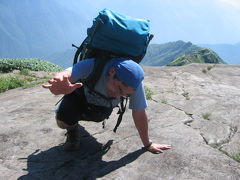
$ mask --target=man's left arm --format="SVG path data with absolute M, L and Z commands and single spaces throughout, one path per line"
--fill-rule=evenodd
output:
M 158 144 L 152 143 L 150 139 L 149 140 L 148 127 L 148 120 L 147 116 L 146 111 L 145 109 L 141 110 L 132 110 L 132 114 L 135 125 L 138 131 L 143 144 L 147 149 L 149 151 L 153 153 L 160 153 L 164 151 L 162 150 L 166 150 L 171 148 L 171 145 L 162 144 Z

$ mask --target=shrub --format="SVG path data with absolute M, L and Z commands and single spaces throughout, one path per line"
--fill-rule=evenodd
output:
M 30 76 L 34 74 L 31 74 L 29 70 L 27 69 L 23 69 L 21 70 L 20 70 L 19 74 L 22 75 L 26 76 Z
M 204 69 L 203 68 L 202 73 L 207 73 L 207 71 L 208 70 Z
M 0 77 L 0 93 L 6 91 L 10 89 L 21 87 L 25 88 L 26 87 L 31 87 L 46 82 L 46 80 L 51 78 L 49 76 L 39 77 L 30 71 L 34 71 L 57 72 L 63 70 L 61 67 L 47 61 L 38 59 L 19 59 L 21 58 L 14 59 L 10 59 L 6 58 L 4 59 L 0 59 L 0 74 L 3 73 L 8 73 L 13 71 L 14 70 L 18 70 L 21 72 L 17 73 L 11 73 L 14 75 L 8 76 L 3 75 L 5 76 Z
M 6 58 L 4 59 L 0 59 L 0 72 L 4 72 L 5 73 L 10 72 L 14 70 L 21 70 L 26 69 L 34 71 L 40 71 L 53 72 L 57 72 L 63 70 L 61 67 L 47 61 L 38 59 L 19 59 L 21 58 L 14 59 L 10 59 Z
M 209 71 L 214 67 L 212 66 L 208 66 L 207 69 Z

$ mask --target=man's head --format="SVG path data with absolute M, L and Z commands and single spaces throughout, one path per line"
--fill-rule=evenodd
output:
M 116 59 L 111 61 L 107 68 L 107 74 L 108 72 L 107 81 L 107 92 L 109 96 L 114 97 L 126 96 L 132 94 L 137 88 L 141 83 L 144 78 L 144 72 L 140 65 L 133 61 L 129 59 L 125 59 L 121 58 L 122 59 Z

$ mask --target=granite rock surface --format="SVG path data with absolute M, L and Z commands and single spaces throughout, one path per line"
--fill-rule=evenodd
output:
M 153 154 L 144 150 L 132 119 L 130 109 L 126 112 L 117 133 L 113 132 L 117 117 L 117 108 L 107 121 L 105 129 L 102 129 L 101 123 L 81 122 L 81 146 L 78 151 L 69 153 L 63 151 L 63 144 L 65 140 L 65 131 L 58 128 L 55 122 L 55 104 L 61 97 L 50 94 L 48 90 L 44 89 L 39 86 L 26 89 L 19 88 L 0 94 L 0 174 L 0 180 L 93 180 L 97 179 L 112 180 L 240 180 L 240 163 L 237 161 L 240 155 L 240 66 L 224 65 L 215 65 L 210 67 L 206 64 L 191 64 L 183 67 L 144 67 L 146 74 L 145 85 L 153 91 L 152 100 L 148 101 L 149 106 L 147 110 L 149 118 L 149 133 L 153 142 L 172 145 L 172 149 L 160 154 Z

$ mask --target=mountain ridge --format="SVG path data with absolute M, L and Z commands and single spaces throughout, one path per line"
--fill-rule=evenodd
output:
M 147 50 L 146 54 L 141 63 L 142 65 L 159 66 L 163 66 L 169 63 L 173 60 L 179 56 L 184 54 L 188 54 L 200 49 L 200 48 L 190 42 L 185 42 L 181 40 L 174 42 L 170 42 L 162 44 L 154 44 L 152 45 L 150 44 Z
M 185 42 L 181 40 L 179 40 L 179 41 L 160 44 L 150 44 L 148 48 L 145 56 L 141 62 L 140 64 L 144 66 L 164 66 L 170 63 L 181 56 L 198 52 L 199 51 L 200 52 L 203 48 L 193 44 L 190 42 Z M 75 48 L 71 48 L 73 49 L 67 49 L 66 51 L 52 54 L 52 55 L 44 57 L 44 58 L 61 66 L 66 67 L 72 66 L 73 59 L 75 52 Z M 208 51 L 213 55 L 211 56 L 217 56 L 215 52 L 211 50 Z M 219 58 L 218 58 L 220 63 L 223 59 Z M 217 60 L 216 63 L 218 63 Z
M 189 54 L 185 54 L 178 57 L 166 65 L 169 66 L 181 66 L 192 63 L 202 63 L 219 64 L 226 64 L 215 52 L 210 49 L 204 48 L 201 49 L 193 52 L 194 53 Z

